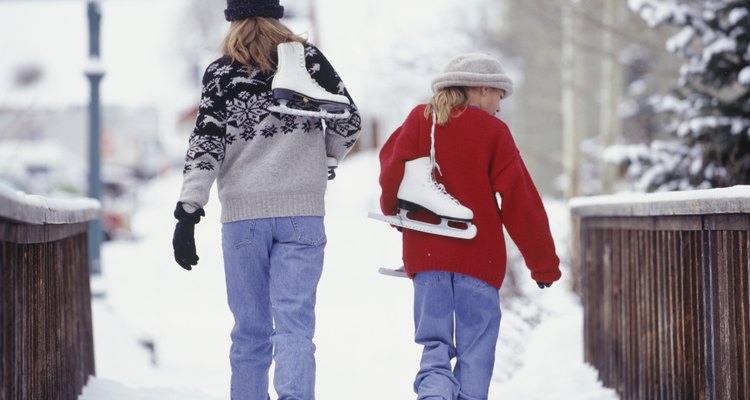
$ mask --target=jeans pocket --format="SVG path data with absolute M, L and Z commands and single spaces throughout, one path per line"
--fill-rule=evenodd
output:
M 442 281 L 442 280 L 447 278 L 448 273 L 439 271 L 430 271 L 424 272 L 416 273 L 413 280 L 415 286 L 432 286 L 436 285 Z
M 244 221 L 239 221 L 229 224 L 230 230 L 228 239 L 235 249 L 239 249 L 250 245 L 253 243 L 256 221 L 252 220 L 242 220 Z
M 491 287 L 489 284 L 477 278 L 464 274 L 456 273 L 455 280 L 460 282 L 465 285 L 468 286 L 481 289 Z
M 326 237 L 324 225 L 322 217 L 290 217 L 291 224 L 294 230 L 297 239 L 300 243 L 312 246 L 317 246 L 326 243 Z

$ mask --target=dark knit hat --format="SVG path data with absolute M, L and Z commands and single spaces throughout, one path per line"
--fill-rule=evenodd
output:
M 284 7 L 279 5 L 279 0 L 227 0 L 227 7 L 224 12 L 227 21 L 232 21 L 239 20 L 251 17 L 266 17 L 278 19 L 282 18 L 284 14 Z

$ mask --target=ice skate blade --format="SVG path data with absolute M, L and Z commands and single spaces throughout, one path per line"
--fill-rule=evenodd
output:
M 396 277 L 403 278 L 408 278 L 408 276 L 403 268 L 395 269 L 391 269 L 382 267 L 380 268 L 379 268 L 378 272 L 383 275 Z
M 272 106 L 268 108 L 269 111 L 278 113 L 283 114 L 314 118 L 333 119 L 348 119 L 351 115 L 350 110 L 346 110 L 342 113 L 334 113 L 328 112 L 324 110 L 316 111 L 300 110 L 291 108 L 284 105 L 277 106 Z
M 274 99 L 282 103 L 282 101 L 289 101 L 303 104 L 307 104 L 325 109 L 328 111 L 345 111 L 351 104 L 347 97 L 340 95 L 336 95 L 341 101 L 333 100 L 334 99 L 324 100 L 308 96 L 298 92 L 289 89 L 277 88 L 272 90 Z
M 399 209 L 407 211 L 416 211 L 425 210 L 431 213 L 436 215 L 442 219 L 463 223 L 470 224 L 472 220 L 473 216 L 473 212 L 467 209 L 471 214 L 465 218 L 461 218 L 451 217 L 443 215 L 438 214 L 428 208 L 416 203 L 401 199 L 398 199 L 398 205 Z
M 367 216 L 370 218 L 388 223 L 392 225 L 402 227 L 408 229 L 436 235 L 464 239 L 472 239 L 476 236 L 477 232 L 476 226 L 469 224 L 467 229 L 461 229 L 450 227 L 446 223 L 439 225 L 425 223 L 408 219 L 404 219 L 398 216 L 386 216 L 371 212 Z

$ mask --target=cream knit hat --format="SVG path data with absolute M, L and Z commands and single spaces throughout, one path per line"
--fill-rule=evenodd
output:
M 458 56 L 449 61 L 443 72 L 432 80 L 432 88 L 434 92 L 447 87 L 492 87 L 501 89 L 505 91 L 505 97 L 510 96 L 513 92 L 513 81 L 505 74 L 504 69 L 500 61 L 488 55 L 479 53 L 471 53 Z

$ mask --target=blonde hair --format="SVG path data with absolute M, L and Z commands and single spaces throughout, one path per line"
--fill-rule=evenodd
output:
M 425 119 L 429 117 L 433 112 L 436 114 L 436 123 L 440 125 L 445 125 L 452 115 L 452 112 L 455 108 L 467 105 L 469 100 L 466 89 L 462 87 L 446 87 L 436 92 L 428 104 L 424 112 Z
M 279 43 L 296 41 L 305 44 L 307 40 L 295 34 L 277 19 L 261 17 L 253 17 L 240 20 L 232 21 L 228 32 L 223 43 L 223 54 L 232 58 L 233 60 L 268 73 L 272 72 L 276 65 L 273 56 Z

